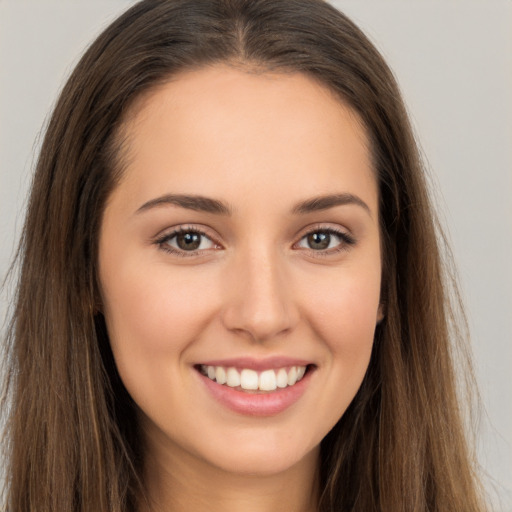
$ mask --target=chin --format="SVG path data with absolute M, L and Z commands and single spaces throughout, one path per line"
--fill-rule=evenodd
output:
M 265 477 L 293 471 L 296 466 L 306 467 L 316 467 L 319 455 L 319 445 L 310 448 L 303 445 L 297 445 L 281 440 L 275 440 L 271 441 L 267 439 L 257 441 L 253 440 L 239 444 L 234 442 L 222 445 L 217 444 L 202 456 L 210 463 L 223 471 L 240 475 Z M 310 461 L 311 465 L 303 463 Z

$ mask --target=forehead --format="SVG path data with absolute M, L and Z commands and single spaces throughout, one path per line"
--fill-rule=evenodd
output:
M 203 195 L 254 192 L 252 185 L 276 182 L 287 187 L 281 190 L 282 197 L 309 187 L 309 194 L 321 194 L 336 186 L 376 188 L 366 131 L 357 114 L 326 87 L 310 77 L 299 73 L 257 73 L 231 68 L 224 64 L 180 73 L 142 96 L 132 107 L 124 127 L 127 144 L 126 167 L 122 182 L 148 198 L 163 192 L 192 192 Z

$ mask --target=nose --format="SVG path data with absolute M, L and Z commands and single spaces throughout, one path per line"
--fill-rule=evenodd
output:
M 238 259 L 234 267 L 229 269 L 229 275 L 225 281 L 227 298 L 224 305 L 222 317 L 223 323 L 228 330 L 244 335 L 254 341 L 263 342 L 276 338 L 292 331 L 298 322 L 299 314 L 292 285 L 286 271 L 286 264 L 270 251 L 261 251 Z

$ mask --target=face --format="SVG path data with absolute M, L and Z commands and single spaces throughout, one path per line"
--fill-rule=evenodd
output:
M 275 475 L 317 455 L 320 441 L 344 413 L 360 385 L 368 365 L 379 311 L 381 264 L 378 222 L 378 191 L 370 160 L 366 134 L 356 115 L 321 85 L 301 74 L 251 74 L 221 65 L 184 73 L 140 100 L 125 127 L 130 143 L 125 174 L 106 205 L 100 237 L 99 262 L 103 308 L 115 361 L 124 384 L 136 403 L 149 452 L 172 461 L 186 460 L 222 471 Z

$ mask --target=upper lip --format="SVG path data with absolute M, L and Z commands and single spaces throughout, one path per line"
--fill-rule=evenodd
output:
M 275 369 L 294 366 L 308 366 L 313 362 L 302 359 L 283 356 L 274 356 L 272 357 L 258 359 L 249 357 L 243 357 L 224 359 L 207 360 L 199 362 L 198 365 L 211 366 L 216 366 L 242 368 L 251 369 L 257 371 L 262 371 L 270 369 Z

